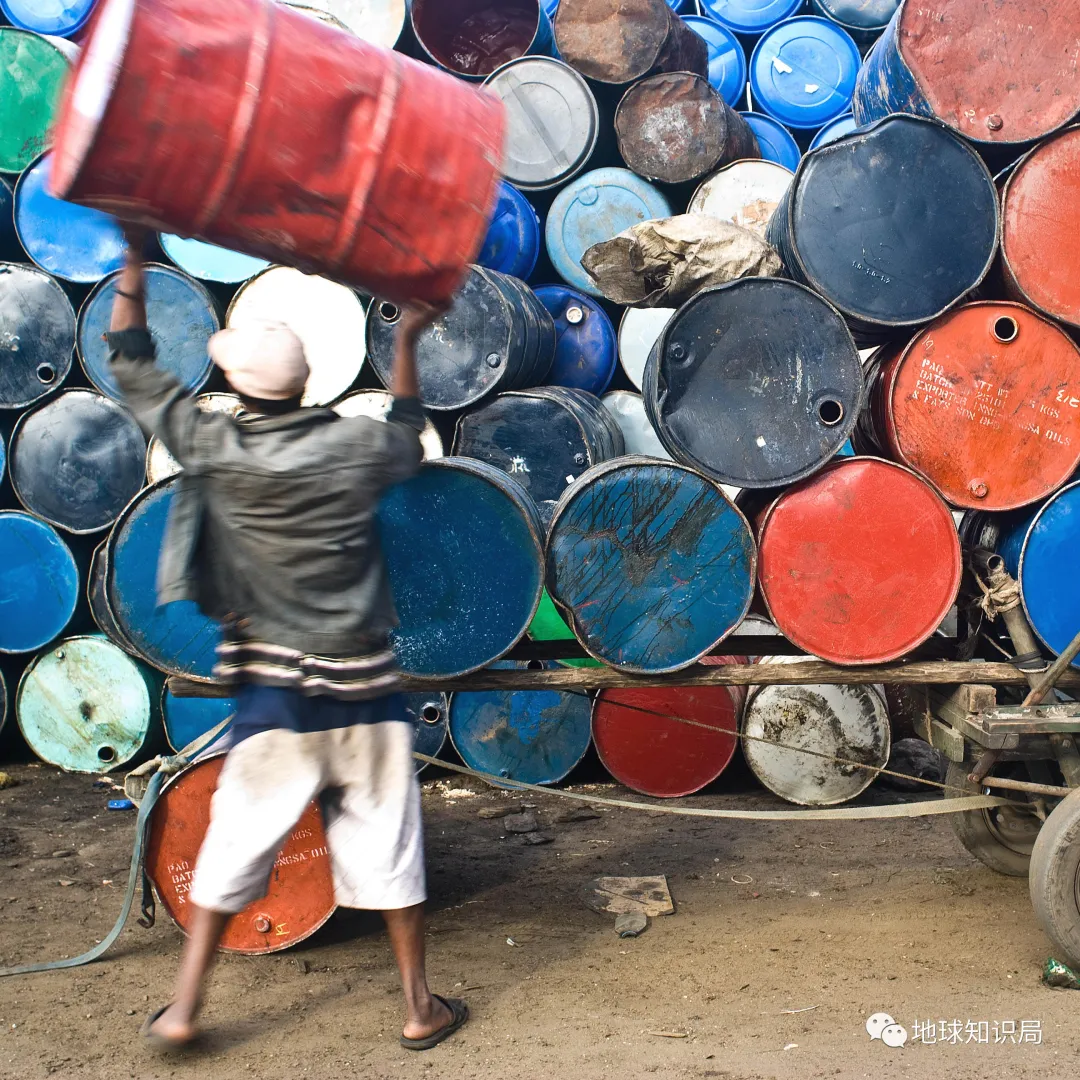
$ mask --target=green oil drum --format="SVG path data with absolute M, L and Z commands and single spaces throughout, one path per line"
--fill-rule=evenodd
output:
M 0 27 L 0 172 L 20 173 L 50 145 L 52 127 L 63 83 L 70 66 L 62 50 L 45 38 L 31 32 L 10 27 Z
M 101 635 L 64 638 L 39 654 L 27 667 L 19 686 L 14 707 L 18 725 L 28 745 L 41 759 L 70 772 L 92 773 L 107 772 L 131 760 L 149 743 L 156 746 L 161 730 L 159 703 L 160 691 L 155 675 Z
M 528 629 L 528 636 L 535 641 L 575 641 L 575 636 L 560 614 L 546 589 L 544 589 L 538 609 Z M 600 667 L 602 663 L 593 659 L 572 659 L 558 661 L 562 665 L 576 667 Z

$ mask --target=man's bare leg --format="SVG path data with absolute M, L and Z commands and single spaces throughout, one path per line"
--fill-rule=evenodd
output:
M 422 1039 L 434 1033 L 450 1023 L 452 1016 L 448 1009 L 432 995 L 427 983 L 425 964 L 424 912 L 421 904 L 410 907 L 382 912 L 400 974 L 407 1006 L 407 1016 L 403 1031 L 404 1037 L 412 1039 Z
M 214 962 L 218 945 L 231 916 L 192 905 L 193 915 L 189 936 L 186 942 L 177 979 L 174 999 L 164 1014 L 156 1020 L 151 1029 L 153 1034 L 179 1045 L 190 1041 L 197 1032 L 195 1021 L 201 1006 L 204 982 Z

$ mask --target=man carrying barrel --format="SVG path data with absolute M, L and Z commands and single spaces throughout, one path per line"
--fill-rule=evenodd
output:
M 392 381 L 394 403 L 384 423 L 301 406 L 309 371 L 300 339 L 284 325 L 271 323 L 221 331 L 210 340 L 209 353 L 243 403 L 239 416 L 203 413 L 174 378 L 158 367 L 146 317 L 141 232 L 129 231 L 127 262 L 117 283 L 109 336 L 113 373 L 143 430 L 158 437 L 185 469 L 185 480 L 173 504 L 158 570 L 158 603 L 191 598 L 224 627 L 214 677 L 234 688 L 236 703 L 229 750 L 212 803 L 211 822 L 198 859 L 190 893 L 193 915 L 173 1001 L 147 1018 L 143 1035 L 158 1048 L 180 1049 L 193 1043 L 205 980 L 229 918 L 265 894 L 278 852 L 313 797 L 321 797 L 338 904 L 382 911 L 403 983 L 407 1012 L 401 1043 L 406 1049 L 429 1049 L 461 1027 L 469 1016 L 465 1002 L 432 994 L 427 985 L 424 952 L 424 873 L 419 791 L 411 757 L 413 731 L 397 689 L 399 677 L 386 637 L 396 617 L 374 526 L 375 505 L 383 489 L 416 473 L 422 458 L 419 434 L 424 428 L 415 361 L 415 338 L 436 313 L 419 307 L 404 312 L 398 334 Z

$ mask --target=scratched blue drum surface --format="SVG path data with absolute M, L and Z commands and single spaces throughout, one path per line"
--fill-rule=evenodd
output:
M 779 164 L 793 172 L 797 169 L 801 156 L 801 151 L 792 134 L 780 122 L 769 116 L 755 112 L 740 113 L 751 128 L 758 141 L 762 159 Z
M 457 693 L 452 696 L 450 707 L 450 737 L 457 752 L 468 767 L 493 776 L 534 784 L 553 784 L 565 778 L 584 756 L 591 740 L 591 701 L 587 694 L 555 691 L 487 691 Z M 519 662 L 500 662 L 492 667 L 524 670 L 529 665 Z
M 448 695 L 436 692 L 403 694 L 407 714 L 414 727 L 414 751 L 435 758 L 439 756 L 446 742 L 449 712 Z M 428 765 L 424 762 L 416 761 L 416 772 L 421 774 Z
M 161 707 L 167 741 L 174 752 L 179 752 L 185 747 L 233 715 L 235 711 L 235 701 L 230 698 L 212 698 L 178 697 L 166 688 L 162 694 Z M 213 746 L 230 730 L 227 726 L 208 746 Z
M 595 300 L 581 292 L 565 286 L 549 285 L 534 289 L 537 296 L 554 319 L 557 343 L 554 360 L 547 378 L 547 384 L 583 390 L 598 396 L 604 393 L 613 378 L 618 356 L 618 348 L 616 331 L 605 311 Z
M 200 280 L 231 284 L 237 284 L 246 281 L 271 265 L 268 261 L 199 240 L 164 233 L 159 235 L 159 241 L 166 256 L 182 271 Z
M 47 154 L 40 158 L 21 175 L 15 190 L 15 223 L 21 243 L 34 263 L 51 274 L 71 282 L 89 284 L 122 267 L 125 247 L 122 230 L 116 219 L 102 212 L 53 198 L 46 189 L 52 157 Z
M 540 222 L 536 211 L 526 197 L 509 183 L 501 181 L 496 206 L 483 246 L 476 261 L 482 266 L 525 280 L 533 273 L 539 253 L 541 237 Z
M 708 80 L 730 107 L 736 107 L 745 93 L 747 78 L 747 63 L 744 50 L 734 33 L 714 20 L 693 15 L 684 15 L 682 20 L 705 41 L 708 52 Z
M 1036 635 L 1055 654 L 1061 653 L 1080 629 L 1080 578 L 1075 572 L 1080 545 L 1080 483 L 1073 483 L 1060 491 L 1034 512 L 1011 516 L 997 547 L 1011 573 L 1020 583 L 1024 609 Z M 1080 667 L 1080 658 L 1072 666 Z
M 756 557 L 754 541 L 747 521 L 716 485 L 686 467 L 639 457 L 624 457 L 590 469 L 562 496 L 549 531 L 546 558 L 546 586 L 584 647 L 597 659 L 631 672 L 655 673 L 682 669 L 709 652 L 744 619 L 753 592 Z
M 85 25 L 95 6 L 96 0 L 0 0 L 0 10 L 11 25 L 43 35 L 66 37 L 73 35 Z
M 0 515 L 0 653 L 21 653 L 35 650 L 47 644 L 62 633 L 73 615 L 79 595 L 79 573 L 71 551 L 51 526 L 27 514 L 13 511 L 2 511 Z
M 183 477 L 173 477 L 144 490 L 122 513 L 112 531 L 107 548 L 106 599 L 119 629 L 140 657 L 168 674 L 208 679 L 211 674 L 220 633 L 218 625 L 201 613 L 194 602 L 185 600 L 158 607 L 156 592 L 157 567 L 169 511 Z
M 221 326 L 215 302 L 205 287 L 184 273 L 162 265 L 149 264 L 145 269 L 146 308 L 149 327 L 156 346 L 158 366 L 176 377 L 187 390 L 195 392 L 205 384 L 213 367 L 207 349 L 208 340 Z M 104 339 L 110 320 L 118 275 L 113 275 L 99 284 L 90 294 L 79 312 L 77 336 L 78 354 L 87 377 L 104 395 L 120 400 L 122 395 L 110 368 L 108 344 Z
M 459 458 L 446 458 L 425 464 L 417 476 L 389 490 L 377 511 L 383 551 L 400 623 L 392 638 L 402 669 L 411 674 L 448 677 L 476 670 L 502 657 L 523 636 L 539 603 L 542 587 L 542 528 L 536 508 L 523 488 L 502 471 L 483 462 Z
M 150 672 L 106 639 L 97 635 L 67 638 L 46 649 L 28 665 L 15 696 L 18 725 L 29 747 L 43 760 L 70 772 L 91 773 L 106 772 L 131 760 L 160 730 L 156 687 Z

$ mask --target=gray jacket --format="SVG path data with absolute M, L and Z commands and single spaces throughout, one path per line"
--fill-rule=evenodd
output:
M 419 436 L 426 420 L 417 400 L 396 400 L 386 423 L 366 418 L 341 418 L 330 409 L 306 408 L 281 416 L 204 414 L 176 380 L 153 363 L 154 345 L 147 331 L 130 330 L 109 335 L 113 373 L 144 432 L 158 436 L 184 469 L 180 490 L 172 506 L 158 569 L 158 603 L 192 598 L 212 618 L 235 623 L 245 636 L 311 654 L 362 655 L 383 644 L 396 618 L 373 515 L 382 490 L 415 474 L 423 457 Z

